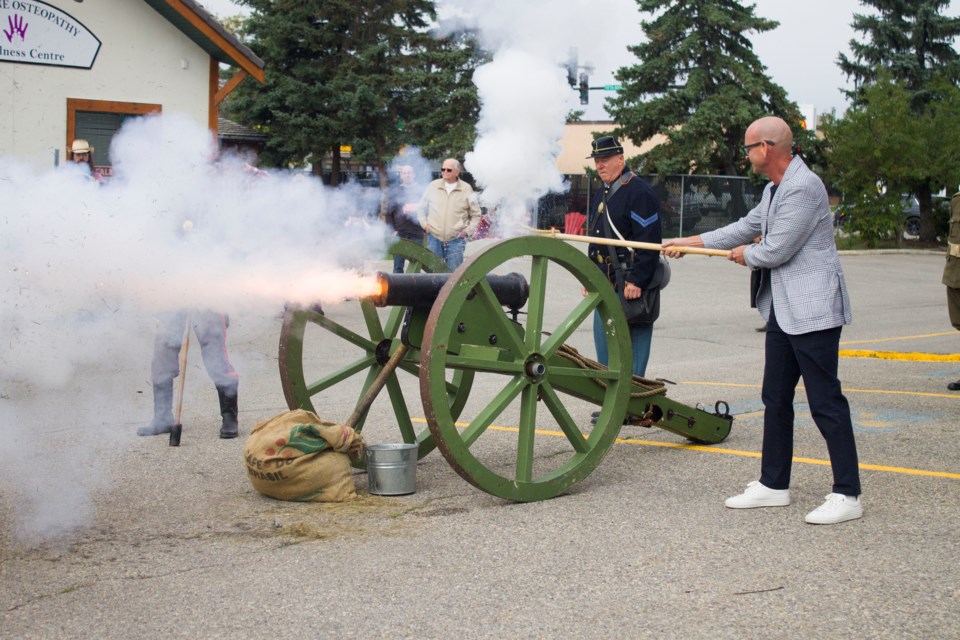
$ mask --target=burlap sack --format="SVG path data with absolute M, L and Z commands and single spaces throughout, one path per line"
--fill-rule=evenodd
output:
M 363 454 L 363 440 L 351 427 L 324 421 L 311 412 L 303 410 L 293 410 L 257 424 L 250 434 L 244 449 L 244 457 L 248 476 L 254 489 L 267 496 L 281 500 L 302 501 L 342 502 L 356 498 L 356 493 L 350 461 L 360 459 Z

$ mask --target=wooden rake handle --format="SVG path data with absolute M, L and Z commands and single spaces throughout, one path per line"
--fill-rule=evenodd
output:
M 352 429 L 359 421 L 361 417 L 369 408 L 387 381 L 389 377 L 395 370 L 404 357 L 408 350 L 407 345 L 401 343 L 385 364 L 367 391 L 358 403 L 353 412 L 344 424 Z
M 665 250 L 674 250 L 680 253 L 725 257 L 731 255 L 729 250 L 710 249 L 697 247 L 675 246 L 665 247 L 659 244 L 653 243 L 639 242 L 589 236 L 566 234 L 549 230 L 533 230 L 539 235 L 563 240 L 604 245 L 620 246 L 629 248 L 661 252 Z

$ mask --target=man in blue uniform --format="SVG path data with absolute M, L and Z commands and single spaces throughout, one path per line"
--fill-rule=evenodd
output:
M 591 205 L 587 232 L 589 236 L 661 244 L 662 231 L 659 213 L 660 203 L 652 188 L 637 176 L 626 166 L 623 147 L 614 137 L 605 136 L 593 141 L 591 156 L 604 186 Z M 654 251 L 633 250 L 623 247 L 612 247 L 608 245 L 589 244 L 588 255 L 617 287 L 613 254 L 623 270 L 624 296 L 627 300 L 638 298 L 653 280 L 659 268 L 659 254 Z M 650 353 L 653 324 L 630 324 L 633 359 L 632 369 L 633 375 L 644 376 Z M 605 331 L 598 314 L 595 314 L 594 337 L 598 362 L 608 365 L 608 354 Z

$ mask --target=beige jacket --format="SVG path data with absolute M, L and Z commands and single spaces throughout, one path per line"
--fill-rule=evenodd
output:
M 475 193 L 468 183 L 459 179 L 456 186 L 449 194 L 445 189 L 443 179 L 437 179 L 430 183 L 418 204 L 417 217 L 422 227 L 439 240 L 445 242 L 455 239 L 463 232 L 468 237 L 472 235 L 478 227 L 481 217 L 481 211 Z

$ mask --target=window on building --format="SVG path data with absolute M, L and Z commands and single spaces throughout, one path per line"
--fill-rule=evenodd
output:
M 112 164 L 109 154 L 110 142 L 127 118 L 141 116 L 161 111 L 161 105 L 155 104 L 105 101 L 67 98 L 67 135 L 66 146 L 68 150 L 74 139 L 81 138 L 87 140 L 94 149 L 94 162 L 104 175 L 110 175 Z
M 108 152 L 110 143 L 115 132 L 119 129 L 127 115 L 115 113 L 77 111 L 76 116 L 76 128 L 75 137 L 86 139 L 95 150 L 95 158 L 97 166 L 113 166 Z

